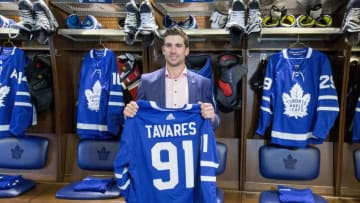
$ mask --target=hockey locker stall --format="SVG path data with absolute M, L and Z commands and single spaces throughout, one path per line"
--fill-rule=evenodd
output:
M 16 200 L 21 201 L 29 201 L 35 196 L 47 189 L 46 185 L 39 182 L 48 182 L 55 183 L 59 180 L 58 175 L 62 173 L 59 169 L 61 162 L 58 158 L 58 150 L 61 144 L 58 141 L 56 111 L 57 113 L 56 102 L 58 89 L 56 87 L 55 83 L 50 82 L 49 84 L 52 88 L 52 94 L 53 98 L 48 107 L 42 111 L 37 113 L 37 124 L 29 127 L 25 133 L 25 137 L 5 137 L 0 139 L 2 154 L 2 161 L 0 173 L 12 176 L 16 176 L 20 175 L 26 181 L 22 183 L 29 185 L 19 189 L 16 187 L 9 190 L 10 194 L 6 194 L 6 190 L 2 191 L 0 196 L 4 197 L 0 201 L 8 202 Z M 48 73 L 52 76 L 56 70 L 54 58 L 54 51 L 51 43 L 45 45 L 41 45 L 36 42 L 28 42 L 23 38 L 19 37 L 15 39 L 10 39 L 8 34 L 16 35 L 17 31 L 0 28 L 0 45 L 9 49 L 16 47 L 24 52 L 25 56 L 31 61 L 35 55 L 48 55 L 47 68 L 49 68 Z M 0 5 L 1 14 L 15 21 L 19 21 L 18 10 L 18 5 L 14 2 L 1 2 Z M 25 71 L 16 75 L 22 78 L 25 76 Z M 24 190 L 27 186 L 29 190 Z M 26 72 L 27 65 L 24 68 Z

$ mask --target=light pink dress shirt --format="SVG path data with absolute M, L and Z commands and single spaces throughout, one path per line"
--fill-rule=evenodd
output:
M 167 68 L 165 72 L 165 93 L 166 107 L 169 108 L 179 108 L 183 107 L 185 104 L 188 104 L 188 100 L 189 96 L 188 88 L 187 69 L 185 68 L 183 72 L 176 78 L 171 78 L 167 70 Z

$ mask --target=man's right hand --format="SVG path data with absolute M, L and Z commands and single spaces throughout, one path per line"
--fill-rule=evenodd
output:
M 134 101 L 129 102 L 125 107 L 124 112 L 124 117 L 127 118 L 131 118 L 135 116 L 137 112 L 139 107 L 138 106 L 136 102 Z

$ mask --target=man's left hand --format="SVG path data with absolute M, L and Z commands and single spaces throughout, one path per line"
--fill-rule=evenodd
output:
M 213 105 L 210 103 L 197 102 L 200 104 L 201 110 L 201 114 L 203 118 L 210 118 L 212 123 L 213 122 L 215 121 L 215 111 Z

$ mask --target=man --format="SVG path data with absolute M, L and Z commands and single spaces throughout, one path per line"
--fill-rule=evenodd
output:
M 166 62 L 164 67 L 151 73 L 143 74 L 141 80 L 137 94 L 137 100 L 151 100 L 156 102 L 160 107 L 173 108 L 180 108 L 189 103 L 199 103 L 201 106 L 201 114 L 203 118 L 209 118 L 211 121 L 214 129 L 218 127 L 219 123 L 219 118 L 215 111 L 215 103 L 212 84 L 211 80 L 188 70 L 185 63 L 185 58 L 189 53 L 189 41 L 187 36 L 178 26 L 165 31 L 163 36 L 164 40 L 162 47 L 162 52 Z M 137 113 L 138 105 L 133 101 L 129 102 L 124 109 L 124 117 L 133 117 Z

